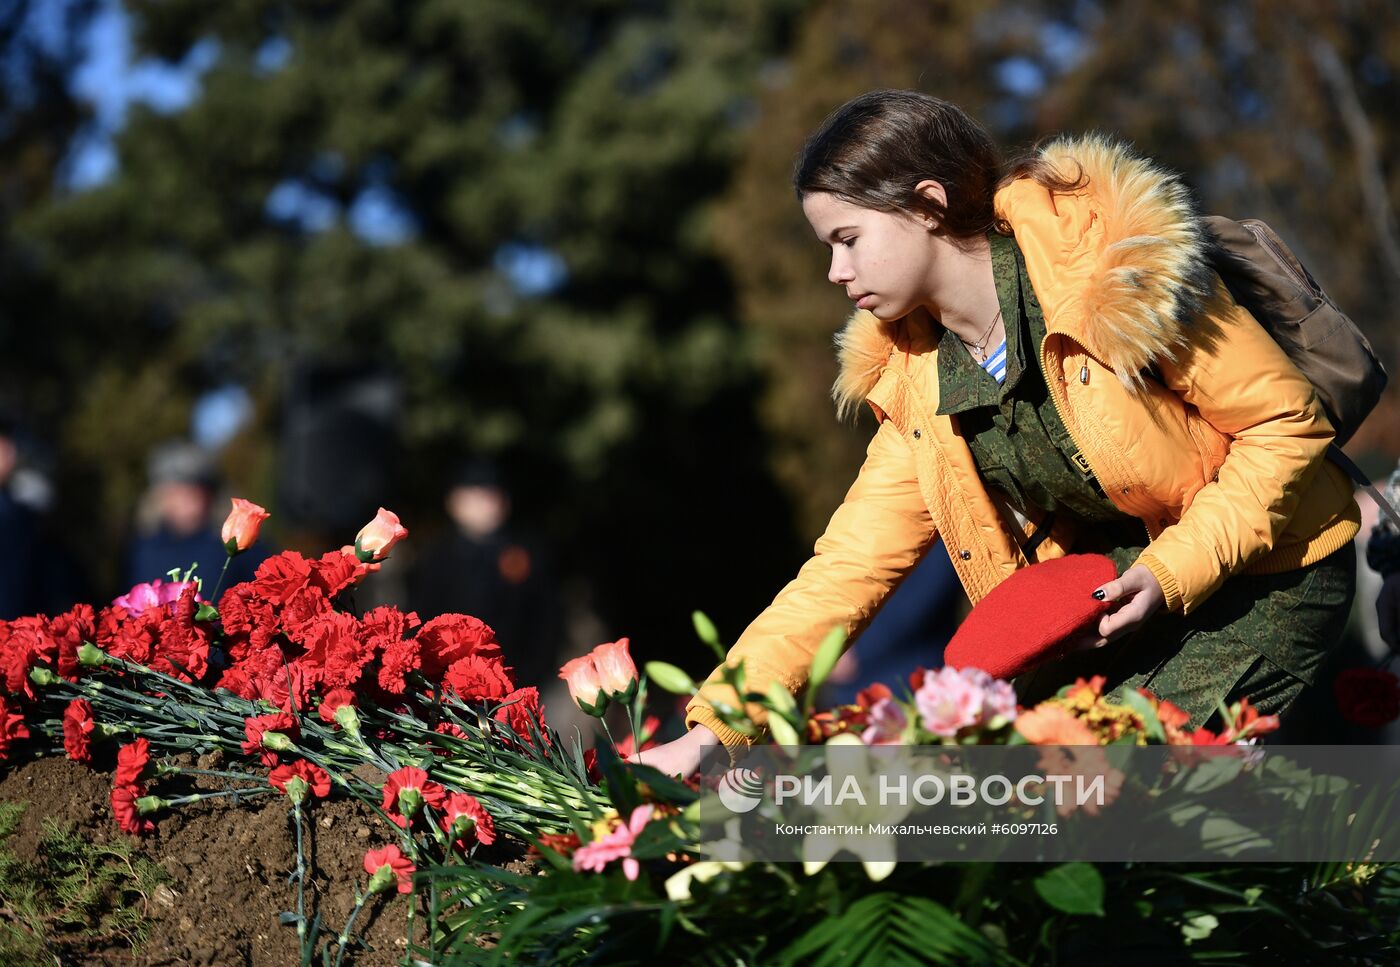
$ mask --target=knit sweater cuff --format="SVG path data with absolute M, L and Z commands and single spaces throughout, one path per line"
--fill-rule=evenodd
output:
M 1175 576 L 1166 567 L 1152 552 L 1150 548 L 1140 555 L 1135 563 L 1146 567 L 1153 575 L 1161 587 L 1164 596 L 1166 609 L 1172 612 L 1179 612 L 1183 610 L 1183 599 L 1180 587 Z

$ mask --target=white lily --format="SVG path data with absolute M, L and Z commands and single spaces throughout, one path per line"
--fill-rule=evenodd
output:
M 887 835 L 879 837 L 838 832 L 830 834 L 815 833 L 806 835 L 803 843 L 804 873 L 809 876 L 818 872 L 839 852 L 847 850 L 859 857 L 869 878 L 876 883 L 888 876 L 896 867 L 894 837 Z M 814 822 L 821 825 L 865 827 L 867 823 L 895 824 L 904 818 L 912 808 L 908 802 L 889 804 L 865 804 L 844 802 L 839 804 L 814 804 L 819 815 Z M 833 788 L 841 788 L 849 776 L 853 776 L 863 789 L 872 789 L 870 759 L 872 753 L 857 735 L 843 733 L 833 737 L 826 743 L 827 747 L 853 747 L 853 752 L 827 756 L 827 772 L 832 778 Z M 890 774 L 886 767 L 880 773 Z M 897 747 L 884 747 L 884 752 Z
M 705 882 L 722 872 L 742 870 L 747 864 L 739 861 L 711 861 L 698 862 L 684 868 L 666 880 L 665 887 L 668 898 L 674 901 L 687 900 L 691 898 L 691 885 L 695 882 Z

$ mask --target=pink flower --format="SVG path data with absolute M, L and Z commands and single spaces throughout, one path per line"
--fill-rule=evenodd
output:
M 992 679 L 988 676 L 989 680 L 985 687 L 985 693 L 983 713 L 988 720 L 998 716 L 1013 722 L 1017 716 L 1017 697 L 1011 684 L 1005 680 Z
M 558 677 L 566 681 L 571 699 L 588 715 L 601 716 L 605 710 L 608 703 L 608 695 L 601 682 L 598 670 L 591 654 L 570 660 L 559 669 Z
M 652 811 L 651 805 L 643 804 L 635 808 L 628 822 L 600 839 L 580 847 L 573 855 L 573 870 L 601 872 L 608 863 L 622 858 L 624 873 L 629 880 L 636 880 L 640 868 L 638 860 L 631 855 L 631 849 L 637 837 L 650 819 Z
M 950 666 L 926 674 L 922 685 L 915 695 L 915 701 L 925 728 L 934 735 L 953 736 L 962 728 L 977 724 L 981 719 L 986 701 L 986 691 L 974 675 L 965 675 Z
M 860 737 L 866 745 L 891 745 L 900 743 L 908 724 L 908 718 L 902 706 L 892 698 L 886 697 L 877 701 L 869 710 L 867 725 Z
M 262 522 L 270 516 L 264 508 L 243 498 L 232 498 L 232 508 L 222 527 L 221 540 L 230 556 L 247 550 L 257 539 Z
M 403 527 L 397 515 L 381 507 L 373 520 L 364 526 L 356 536 L 355 547 L 357 557 L 363 562 L 377 562 L 385 559 L 395 544 L 408 535 L 408 530 Z
M 597 671 L 600 685 L 613 700 L 624 703 L 629 702 L 635 694 L 638 686 L 638 672 L 629 651 L 630 639 L 624 636 L 615 642 L 601 644 L 595 647 L 590 655 Z
M 125 609 L 129 615 L 139 615 L 149 608 L 159 605 L 169 606 L 173 610 L 185 588 L 196 587 L 195 582 L 168 582 L 157 579 L 153 581 L 136 585 L 124 595 L 113 600 L 112 605 Z

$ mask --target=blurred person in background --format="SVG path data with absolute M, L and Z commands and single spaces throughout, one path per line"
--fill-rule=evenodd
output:
M 1376 601 L 1378 628 L 1382 638 L 1392 651 L 1400 652 L 1400 631 L 1396 630 L 1400 622 L 1400 529 L 1387 514 L 1381 513 L 1370 535 L 1366 555 L 1369 566 L 1383 577 L 1383 583 Z M 1386 486 L 1384 495 L 1392 508 L 1400 508 L 1400 465 L 1397 465 Z
M 511 499 L 499 467 L 490 460 L 475 457 L 458 467 L 443 501 L 451 526 L 416 558 L 409 580 L 410 604 L 424 621 L 445 613 L 464 613 L 480 619 L 493 629 L 519 686 L 552 686 L 565 644 L 560 598 L 552 567 L 541 547 L 510 526 Z
M 86 584 L 76 563 L 48 533 L 45 518 L 52 496 L 48 482 L 36 472 L 26 473 L 21 461 L 20 436 L 17 419 L 0 413 L 0 549 L 0 620 L 12 620 L 25 615 L 61 613 L 85 597 Z
M 138 535 L 128 551 L 123 590 L 139 583 L 166 578 L 170 571 L 177 568 L 182 572 L 197 564 L 193 575 L 203 580 L 202 595 L 211 597 L 228 556 L 220 537 L 220 526 L 227 508 L 214 507 L 220 479 L 211 456 L 202 448 L 185 441 L 170 441 L 153 449 L 148 464 L 149 489 L 138 517 Z M 262 546 L 258 545 L 231 559 L 220 591 L 253 578 L 256 568 L 270 553 Z

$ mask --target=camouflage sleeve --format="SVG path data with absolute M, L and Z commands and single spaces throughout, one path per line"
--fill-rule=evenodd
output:
M 1400 570 L 1400 532 L 1388 515 L 1382 513 L 1369 538 L 1367 549 L 1367 561 L 1370 567 L 1381 574 L 1387 576 Z M 1400 509 L 1400 464 L 1391 476 L 1384 490 L 1384 496 L 1391 506 Z

